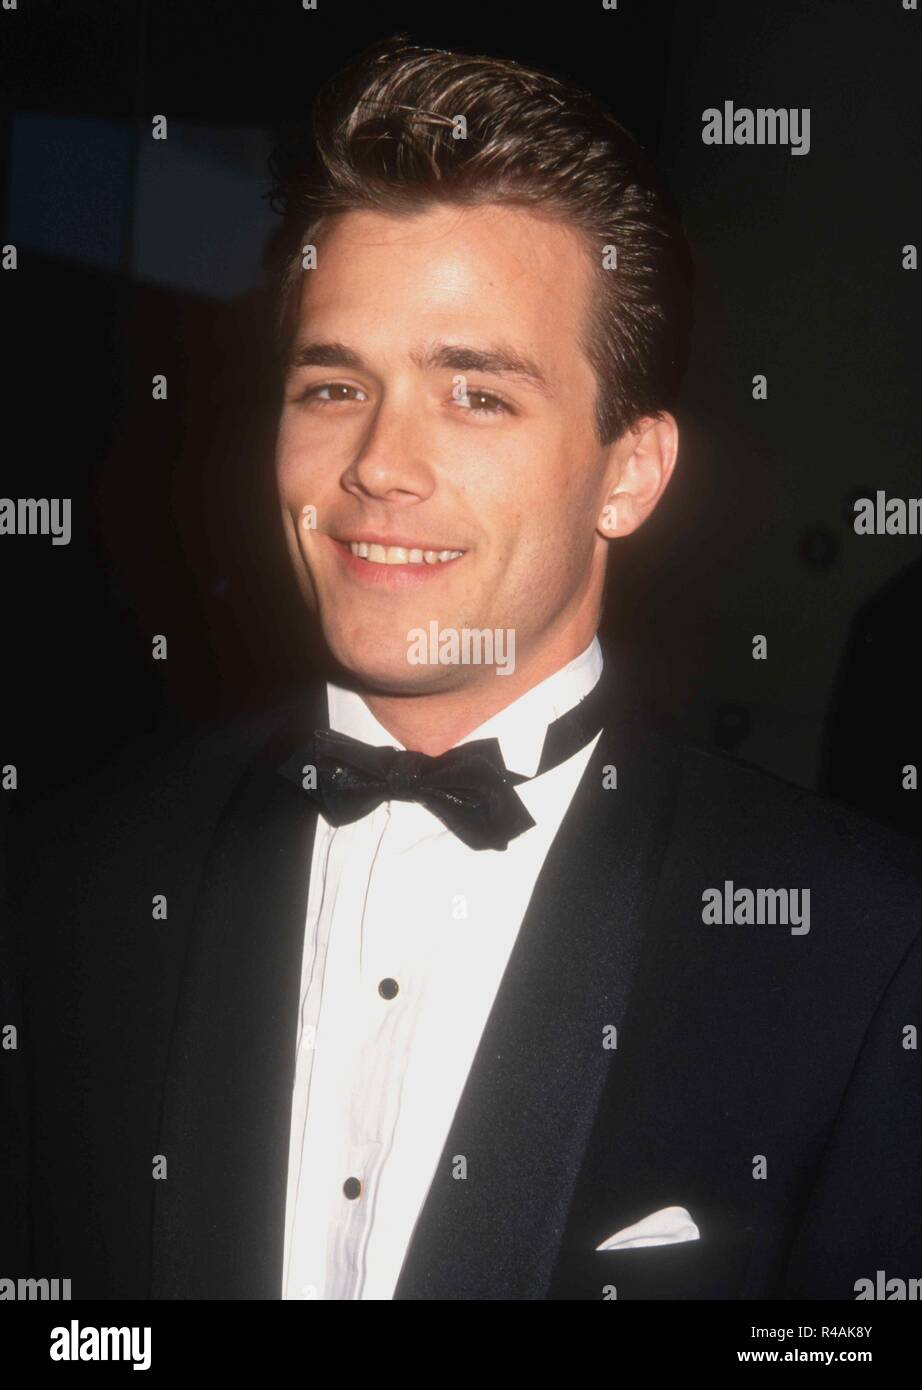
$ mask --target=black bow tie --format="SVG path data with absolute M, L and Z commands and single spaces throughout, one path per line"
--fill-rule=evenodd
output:
M 278 772 L 301 788 L 318 805 L 326 820 L 336 827 L 354 822 L 389 800 L 416 801 L 425 806 L 470 848 L 505 850 L 511 840 L 536 824 L 515 792 L 515 786 L 531 779 L 506 769 L 497 738 L 488 738 L 461 744 L 437 756 L 383 746 L 375 747 L 333 730 L 315 730 L 306 747 L 288 759 Z M 548 727 L 537 777 L 578 752 L 601 729 L 605 695 L 600 681 L 588 697 Z M 316 786 L 304 786 L 305 771 L 315 768 Z

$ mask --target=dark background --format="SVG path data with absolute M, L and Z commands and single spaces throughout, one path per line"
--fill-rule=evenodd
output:
M 186 728 L 263 703 L 292 681 L 300 669 L 291 588 L 275 536 L 265 258 L 274 225 L 265 160 L 278 130 L 306 116 L 316 85 L 378 37 L 403 31 L 419 42 L 515 57 L 589 84 L 659 163 L 683 210 L 697 266 L 695 339 L 682 408 L 680 468 L 655 516 L 617 551 L 605 628 L 620 640 L 652 703 L 677 715 L 693 738 L 730 749 L 782 777 L 843 796 L 878 816 L 922 830 L 918 794 L 900 790 L 901 766 L 922 761 L 916 659 L 922 579 L 922 537 L 854 535 L 851 498 L 880 488 L 903 499 L 919 495 L 919 272 L 902 269 L 902 247 L 920 242 L 922 15 L 893 0 L 728 0 L 539 6 L 472 2 L 442 7 L 272 0 L 81 0 L 80 5 L 23 0 L 0 17 L 4 109 L 0 131 L 2 240 L 18 247 L 19 269 L 0 274 L 4 339 L 2 495 L 73 498 L 73 539 L 66 547 L 41 537 L 1 537 L 4 666 L 0 764 L 15 763 L 27 801 L 100 765 L 145 731 Z M 701 111 L 729 100 L 738 106 L 811 108 L 811 148 L 703 146 Z M 152 636 L 168 636 L 169 661 L 152 661 Z M 168 376 L 168 401 L 151 399 L 153 374 Z M 168 117 L 169 140 L 151 139 L 152 116 Z M 768 400 L 752 400 L 754 374 L 768 375 Z M 753 635 L 767 635 L 768 661 L 752 660 Z

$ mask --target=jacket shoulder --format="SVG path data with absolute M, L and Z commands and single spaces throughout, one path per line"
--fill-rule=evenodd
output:
M 9 830 L 9 865 L 11 888 L 15 895 L 37 886 L 47 873 L 48 863 L 72 859 L 83 863 L 82 879 L 94 865 L 135 853 L 156 855 L 171 842 L 210 833 L 235 785 L 261 746 L 289 715 L 289 703 L 266 710 L 244 714 L 224 722 L 213 722 L 181 735 L 160 733 L 141 735 L 87 774 L 27 802 L 11 819 Z
M 716 887 L 726 880 L 751 889 L 785 887 L 811 890 L 815 910 L 823 912 L 830 929 L 840 941 L 849 934 L 864 938 L 878 951 L 903 952 L 920 930 L 919 902 L 922 891 L 922 847 L 917 838 L 878 823 L 845 804 L 793 784 L 727 754 L 686 744 L 682 747 L 672 835 Z
M 916 837 L 878 822 L 845 803 L 785 780 L 737 757 L 687 743 L 682 749 L 683 791 L 716 830 L 752 839 L 755 829 L 765 834 L 777 849 L 786 843 L 798 846 L 802 857 L 809 860 L 833 851 L 847 851 L 856 868 L 877 866 L 907 873 L 917 884 L 922 884 L 922 845 Z

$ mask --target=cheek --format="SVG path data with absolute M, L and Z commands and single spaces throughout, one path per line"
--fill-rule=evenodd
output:
M 313 487 L 306 468 L 299 462 L 297 456 L 285 451 L 281 439 L 277 446 L 275 458 L 276 490 L 286 546 L 291 558 L 295 560 L 306 558 L 313 532 L 319 528 L 319 517 L 322 513 L 322 502 L 318 509 L 315 487 Z
M 510 516 L 502 547 L 506 580 L 530 604 L 539 608 L 554 604 L 562 594 L 571 592 L 583 582 L 592 556 L 594 533 L 591 502 L 571 487 L 535 497 L 533 506 L 523 511 L 520 502 L 514 516 Z
M 275 475 L 279 493 L 283 500 L 287 498 L 299 473 L 295 451 L 292 449 L 290 439 L 281 431 L 276 442 L 275 457 Z
M 283 421 L 279 430 L 276 444 L 275 459 L 276 476 L 280 491 L 284 494 L 292 490 L 303 490 L 304 485 L 310 481 L 312 471 L 311 462 L 313 454 L 294 422 Z
M 546 520 L 538 515 L 523 515 L 519 514 L 507 534 L 506 543 L 501 547 L 496 586 L 497 593 L 501 591 L 516 604 L 528 609 L 541 608 L 546 600 L 560 590 L 564 568 L 561 555 L 556 546 L 549 543 L 553 533 Z

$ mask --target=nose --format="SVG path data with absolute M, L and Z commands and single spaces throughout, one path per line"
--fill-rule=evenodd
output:
M 430 497 L 434 487 L 434 473 L 426 443 L 426 433 L 418 400 L 414 402 L 408 393 L 406 397 L 391 394 L 381 400 L 357 454 L 346 470 L 342 480 L 344 487 L 355 494 L 391 502 L 415 502 Z

